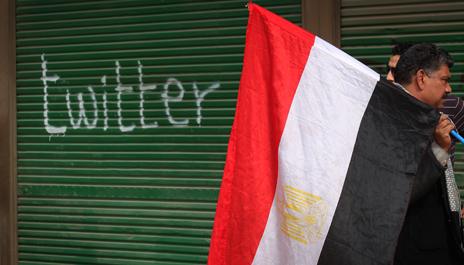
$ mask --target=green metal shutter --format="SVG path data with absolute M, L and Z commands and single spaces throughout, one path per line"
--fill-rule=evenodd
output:
M 64 0 L 17 0 L 17 43 L 18 207 L 19 259 L 22 265 L 69 264 L 170 264 L 205 264 L 230 130 L 233 118 L 242 63 L 247 16 L 246 1 L 128 0 L 96 0 L 92 1 Z M 301 21 L 301 0 L 254 1 L 296 23 Z
M 464 1 L 400 0 L 380 0 L 376 1 L 362 0 L 342 0 L 341 19 L 341 48 L 380 73 L 385 74 L 385 66 L 391 53 L 392 41 L 411 42 L 415 43 L 422 42 L 432 42 L 446 49 L 453 57 L 456 63 L 452 70 L 452 83 L 453 93 L 459 96 L 464 96 L 464 22 Z M 455 168 L 458 184 L 461 190 L 461 195 L 464 199 L 464 148 L 463 144 L 457 144 L 457 148 Z

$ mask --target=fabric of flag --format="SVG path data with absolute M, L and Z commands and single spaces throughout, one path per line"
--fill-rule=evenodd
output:
M 254 4 L 250 4 L 243 69 L 240 85 L 237 105 L 217 208 L 208 261 L 209 265 L 336 264 L 353 265 L 392 264 L 396 245 L 408 204 L 415 173 L 420 159 L 432 138 L 432 133 L 438 119 L 438 113 L 430 107 L 416 100 L 401 89 L 381 79 L 379 74 L 330 44 L 276 15 Z

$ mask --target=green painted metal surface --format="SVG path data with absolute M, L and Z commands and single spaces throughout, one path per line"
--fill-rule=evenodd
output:
M 423 42 L 432 42 L 446 49 L 453 57 L 456 63 L 452 69 L 451 85 L 453 89 L 453 93 L 461 97 L 464 97 L 464 19 L 464 1 L 436 1 L 429 0 L 425 1 L 411 0 L 380 0 L 376 1 L 360 0 L 342 0 L 341 19 L 341 48 L 378 72 L 384 74 L 386 70 L 385 66 L 391 52 L 392 45 L 395 41 L 416 43 Z M 464 199 L 464 148 L 461 144 L 457 144 L 455 169 L 458 184 L 461 190 L 461 194 Z
M 246 1 L 138 0 L 98 0 L 88 1 L 66 0 L 17 0 L 17 80 L 18 202 L 19 264 L 26 265 L 76 264 L 162 264 L 166 265 L 205 264 L 230 130 L 232 124 L 242 63 L 247 16 Z M 301 20 L 301 0 L 262 1 L 255 2 L 299 24 Z

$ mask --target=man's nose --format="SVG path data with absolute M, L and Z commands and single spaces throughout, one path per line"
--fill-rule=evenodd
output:
M 394 78 L 391 70 L 389 70 L 387 75 L 386 78 L 388 81 L 394 81 Z
M 446 87 L 445 91 L 447 94 L 452 92 L 452 89 L 449 83 L 448 83 Z

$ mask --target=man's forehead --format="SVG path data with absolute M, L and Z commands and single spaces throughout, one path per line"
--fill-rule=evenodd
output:
M 440 67 L 439 69 L 434 72 L 438 74 L 439 74 L 439 75 L 448 77 L 451 76 L 450 70 L 448 66 L 448 65 L 445 64 L 441 66 Z

